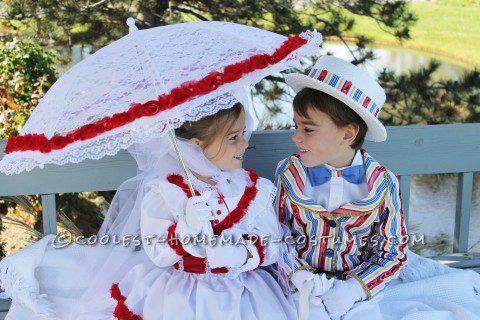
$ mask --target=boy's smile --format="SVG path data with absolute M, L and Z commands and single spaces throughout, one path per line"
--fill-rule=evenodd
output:
M 308 110 L 309 119 L 295 112 L 294 115 L 294 121 L 296 128 L 295 132 L 292 138 L 298 148 L 302 164 L 307 167 L 312 167 L 324 164 L 328 164 L 337 168 L 349 166 L 355 154 L 355 150 L 350 147 L 351 141 L 347 127 L 343 128 L 337 126 L 327 114 L 311 107 Z

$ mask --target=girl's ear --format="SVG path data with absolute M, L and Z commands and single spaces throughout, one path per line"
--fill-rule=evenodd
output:
M 350 124 L 346 126 L 345 125 L 344 138 L 343 137 L 344 142 L 348 145 L 351 145 L 355 140 L 359 132 L 359 126 L 354 124 Z
M 196 138 L 192 138 L 188 141 L 191 143 L 195 144 L 201 148 L 202 148 L 202 143 L 200 139 Z

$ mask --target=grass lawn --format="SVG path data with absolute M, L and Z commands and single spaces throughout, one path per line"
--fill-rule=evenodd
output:
M 390 46 L 401 46 L 416 51 L 421 51 L 464 66 L 468 68 L 480 67 L 480 0 L 439 0 L 431 2 L 410 2 L 411 9 L 419 19 L 411 30 L 411 39 L 400 43 L 392 36 L 382 31 L 376 23 L 362 17 L 356 18 L 355 33 L 361 32 L 374 39 L 375 44 L 384 44 Z

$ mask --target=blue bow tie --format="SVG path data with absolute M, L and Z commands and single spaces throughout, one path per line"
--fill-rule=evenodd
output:
M 330 180 L 332 175 L 331 170 L 321 164 L 320 166 L 306 168 L 307 175 L 310 182 L 311 186 L 318 186 L 322 185 Z M 337 173 L 347 181 L 353 184 L 361 184 L 363 180 L 364 172 L 364 165 L 354 165 L 356 166 L 351 166 L 342 170 L 337 170 Z

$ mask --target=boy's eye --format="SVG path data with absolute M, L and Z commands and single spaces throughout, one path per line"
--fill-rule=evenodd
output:
M 315 131 L 313 130 L 308 128 L 304 128 L 304 131 L 308 133 Z

